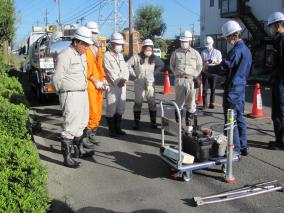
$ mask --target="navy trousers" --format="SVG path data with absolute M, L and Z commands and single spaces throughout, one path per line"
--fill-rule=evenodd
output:
M 229 89 L 225 89 L 223 99 L 223 107 L 225 119 L 225 125 L 228 121 L 227 117 L 227 113 L 228 109 L 233 109 L 234 111 L 235 125 L 233 133 L 234 152 L 235 151 L 239 153 L 242 149 L 247 149 L 247 124 L 245 119 L 243 115 L 244 111 L 245 97 L 245 85 L 239 85 Z

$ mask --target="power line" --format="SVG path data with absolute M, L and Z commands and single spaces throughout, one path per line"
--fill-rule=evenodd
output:
M 70 14 L 70 12 L 66 18 L 63 19 L 65 20 L 70 19 L 74 17 L 74 16 L 79 14 L 80 13 L 84 12 L 84 11 L 89 9 L 93 4 L 96 4 L 94 3 L 98 1 L 96 0 L 94 0 L 90 2 L 90 1 L 88 2 L 91 4 L 85 5 L 87 4 L 83 4 L 83 8 L 82 6 L 80 10 L 77 6 L 77 10 L 76 8 L 74 12 L 73 10 L 73 13 Z
M 71 21 L 76 20 L 81 17 L 83 16 L 85 17 L 89 15 L 97 9 L 98 9 L 97 7 L 104 1 L 102 0 L 100 1 L 98 1 L 94 6 L 90 8 L 89 6 L 88 9 L 83 11 L 84 12 L 78 12 L 77 15 L 75 15 L 72 17 L 64 19 L 64 23 L 70 22 Z
M 200 17 L 200 14 L 195 12 L 196 11 L 193 11 L 189 9 L 183 4 L 177 0 L 174 0 L 177 4 L 185 10 L 192 14 L 193 14 Z

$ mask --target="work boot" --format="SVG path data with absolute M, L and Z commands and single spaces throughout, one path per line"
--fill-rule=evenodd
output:
M 151 123 L 151 128 L 156 129 L 157 128 L 156 119 L 156 111 L 153 111 L 149 110 Z
M 214 109 L 215 107 L 214 103 L 210 103 L 209 108 L 210 109 Z
M 83 143 L 83 136 L 79 137 L 74 137 L 73 141 L 75 153 L 74 152 L 75 158 L 81 158 L 92 157 L 94 155 L 94 151 L 92 150 L 93 151 L 88 151 L 84 150 Z
M 140 127 L 140 119 L 141 111 L 135 111 L 133 112 L 134 114 L 134 124 L 133 128 L 134 130 L 138 130 Z
M 177 111 L 175 109 L 175 119 L 177 123 L 179 122 L 178 115 Z M 183 110 L 180 110 L 181 120 L 183 116 Z
M 82 137 L 82 141 L 84 148 L 91 149 L 95 149 L 95 145 L 94 144 L 90 142 L 87 132 L 87 129 L 86 131 L 85 129 Z
M 116 137 L 117 135 L 115 129 L 114 119 L 113 118 L 115 117 L 106 117 L 109 129 L 109 136 L 112 137 Z
M 273 150 L 284 150 L 284 145 L 283 145 L 280 143 L 274 141 L 270 141 L 268 145 L 268 149 Z
M 61 142 L 61 149 L 63 156 L 64 159 L 63 164 L 64 166 L 72 168 L 76 168 L 80 167 L 80 162 L 78 162 L 72 159 L 71 156 L 72 144 L 72 140 L 70 139 L 62 139 Z
M 124 131 L 122 131 L 121 127 L 122 115 L 119 114 L 115 114 L 113 118 L 114 118 L 114 122 L 116 134 L 121 135 L 126 135 L 126 132 Z
M 94 129 L 86 129 L 86 135 L 88 138 L 90 143 L 96 144 L 96 139 L 95 139 L 97 128 L 92 128 Z

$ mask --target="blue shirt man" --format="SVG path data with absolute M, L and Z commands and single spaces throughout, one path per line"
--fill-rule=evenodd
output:
M 225 38 L 229 44 L 233 45 L 233 47 L 229 53 L 227 58 L 222 60 L 221 66 L 221 70 L 220 74 L 225 76 L 224 90 L 223 101 L 223 107 L 225 119 L 225 125 L 227 122 L 227 113 L 228 109 L 233 109 L 235 118 L 236 125 L 234 129 L 233 135 L 234 151 L 243 155 L 248 155 L 247 148 L 248 148 L 247 141 L 247 124 L 245 118 L 243 117 L 245 101 L 245 88 L 247 79 L 249 75 L 252 63 L 252 56 L 250 51 L 241 38 L 241 32 L 242 28 L 240 26 L 236 21 L 231 20 L 222 25 L 222 33 Z

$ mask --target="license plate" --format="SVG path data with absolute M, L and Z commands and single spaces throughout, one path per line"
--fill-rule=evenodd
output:
M 53 69 L 54 67 L 54 63 L 53 58 L 41 58 L 40 61 L 40 68 L 43 69 Z

